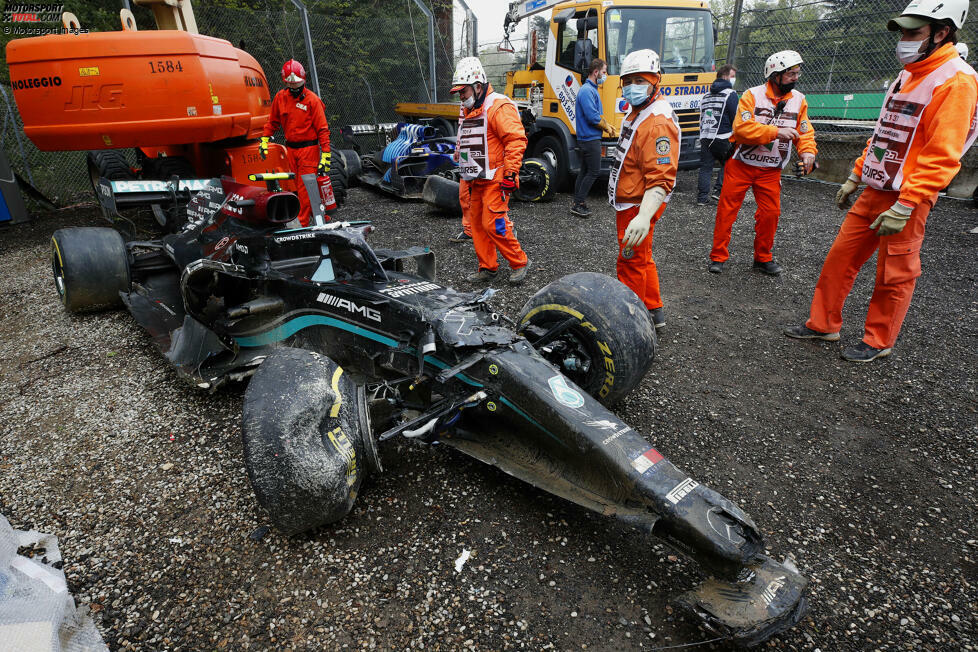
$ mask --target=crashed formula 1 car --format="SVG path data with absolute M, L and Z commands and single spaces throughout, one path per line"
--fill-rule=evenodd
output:
M 765 555 L 761 534 L 744 511 L 678 468 L 608 409 L 637 385 L 651 364 L 657 341 L 642 302 L 618 281 L 595 273 L 575 273 L 550 283 L 528 301 L 515 324 L 489 307 L 491 289 L 479 294 L 456 291 L 437 282 L 432 251 L 418 247 L 405 251 L 370 248 L 365 239 L 372 227 L 367 223 L 327 223 L 316 213 L 314 227 L 282 229 L 299 209 L 294 194 L 277 191 L 271 178 L 268 191 L 222 179 L 222 188 L 204 188 L 190 203 L 189 223 L 180 232 L 152 241 L 126 241 L 110 228 L 65 228 L 54 233 L 52 264 L 58 293 L 70 312 L 123 303 L 181 375 L 203 389 L 252 376 L 245 396 L 242 427 L 245 461 L 257 499 L 284 534 L 300 533 L 340 519 L 350 511 L 365 474 L 381 472 L 378 443 L 396 436 L 451 446 L 533 485 L 654 536 L 698 562 L 710 578 L 677 600 L 711 629 L 749 646 L 797 623 L 806 610 L 806 583 L 789 556 L 781 563 Z
M 459 168 L 454 159 L 456 137 L 443 135 L 447 121 L 441 120 L 439 127 L 428 124 L 400 123 L 384 126 L 360 125 L 357 134 L 383 131 L 391 140 L 381 150 L 360 156 L 355 150 L 341 150 L 341 156 L 351 179 L 402 199 L 423 200 L 432 207 L 451 214 L 460 214 L 459 189 Z M 513 196 L 518 200 L 528 202 L 551 201 L 556 190 L 553 180 L 555 173 L 549 161 L 538 158 L 528 158 L 523 160 L 519 175 L 520 183 Z M 353 129 L 347 126 L 343 133 L 347 142 L 353 142 Z

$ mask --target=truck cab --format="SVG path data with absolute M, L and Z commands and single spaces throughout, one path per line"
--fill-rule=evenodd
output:
M 660 55 L 662 66 L 661 92 L 677 113 L 682 131 L 680 168 L 697 167 L 699 160 L 698 124 L 700 100 L 715 78 L 714 48 L 715 30 L 708 3 L 700 0 L 596 0 L 591 2 L 566 2 L 554 6 L 545 62 L 534 62 L 532 47 L 528 69 L 508 73 L 505 93 L 533 115 L 528 153 L 549 160 L 556 170 L 558 179 L 574 174 L 580 166 L 576 151 L 575 106 L 576 98 L 593 58 L 599 57 L 608 63 L 608 78 L 599 89 L 605 120 L 618 128 L 630 109 L 623 99 L 619 74 L 621 63 L 629 52 L 648 47 Z M 612 163 L 615 139 L 603 138 L 602 172 L 608 172 Z

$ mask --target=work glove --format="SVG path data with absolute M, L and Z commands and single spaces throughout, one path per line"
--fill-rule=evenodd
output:
M 858 189 L 861 179 L 851 172 L 848 178 L 841 187 L 836 196 L 836 201 L 837 207 L 841 210 L 846 210 L 851 207 L 852 203 L 850 199 L 851 195 Z
M 617 138 L 618 136 L 617 129 L 609 123 L 602 117 L 598 125 L 599 128 L 610 137 Z
M 810 153 L 802 153 L 800 159 L 796 162 L 797 168 L 797 176 L 804 176 L 812 172 L 816 168 L 815 159 L 815 155 Z
M 260 138 L 259 151 L 260 158 L 264 161 L 267 157 L 270 137 L 264 137 L 264 136 Z
M 328 151 L 321 153 L 321 157 L 318 165 L 317 172 L 318 176 L 324 176 L 330 171 L 331 153 Z
M 665 200 L 666 192 L 661 186 L 656 186 L 646 190 L 637 215 L 631 220 L 626 228 L 622 242 L 625 249 L 632 250 L 643 242 L 648 235 L 653 217 Z
M 880 214 L 870 227 L 872 229 L 877 229 L 877 236 L 885 236 L 897 234 L 902 231 L 910 217 L 915 207 L 897 201 L 891 208 Z
M 505 174 L 500 184 L 500 187 L 504 197 L 504 199 L 508 199 L 510 195 L 514 192 L 517 186 L 516 181 L 516 172 L 510 172 Z

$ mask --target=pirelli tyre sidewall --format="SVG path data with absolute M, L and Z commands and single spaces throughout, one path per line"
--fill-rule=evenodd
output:
M 52 237 L 51 260 L 55 286 L 64 307 L 68 312 L 79 312 L 118 307 L 122 305 L 121 292 L 129 292 L 131 283 L 128 255 L 124 240 L 120 233 L 111 228 L 101 227 L 74 227 L 55 231 Z
M 357 386 L 337 364 L 326 356 L 305 349 L 281 348 L 269 355 L 251 380 L 244 399 L 242 426 L 245 464 L 258 503 L 267 510 L 275 527 L 287 535 L 297 534 L 340 520 L 352 509 L 365 473 L 365 452 L 360 414 L 365 404 L 357 399 Z
M 546 202 L 552 200 L 556 192 L 556 186 L 554 182 L 555 170 L 549 162 L 540 158 L 528 158 L 523 161 L 520 172 L 520 185 L 514 193 L 516 199 L 526 202 Z
M 607 406 L 617 403 L 636 387 L 652 364 L 657 346 L 656 335 L 646 308 L 634 293 L 616 279 L 592 272 L 581 272 L 562 277 L 539 290 L 525 305 L 518 318 L 518 327 L 533 343 L 533 338 L 526 329 L 533 325 L 536 331 L 548 329 L 569 319 L 573 320 L 566 330 L 555 339 L 566 338 L 572 347 L 582 345 L 590 361 L 590 367 L 585 373 L 562 367 L 562 355 L 550 355 L 538 347 L 541 353 L 584 390 Z

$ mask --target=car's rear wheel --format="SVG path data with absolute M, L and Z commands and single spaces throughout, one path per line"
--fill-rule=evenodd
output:
M 130 275 L 127 250 L 122 236 L 115 229 L 100 227 L 75 227 L 57 230 L 52 237 L 52 269 L 56 287 L 62 303 L 67 311 L 74 312 L 116 307 L 122 305 L 119 292 L 128 292 L 130 288 Z
M 368 417 L 362 391 L 335 362 L 323 355 L 303 349 L 281 348 L 269 355 L 251 380 L 244 399 L 242 428 L 246 468 L 258 501 L 268 512 L 274 525 L 286 535 L 296 534 L 342 519 L 352 508 L 366 470 L 371 465 L 366 458 L 373 450 Z
M 351 149 L 343 150 L 336 150 L 337 158 L 341 160 L 346 172 L 346 183 L 347 187 L 355 187 L 362 172 L 362 168 L 359 155 L 356 151 Z
M 655 332 L 645 306 L 631 290 L 617 280 L 598 273 L 582 272 L 562 277 L 539 290 L 525 305 L 518 318 L 519 330 L 541 354 L 584 390 L 606 405 L 613 405 L 622 399 L 639 383 L 653 361 L 657 344 Z
M 520 186 L 514 193 L 516 199 L 526 202 L 544 202 L 552 200 L 556 190 L 554 183 L 555 172 L 553 166 L 544 159 L 536 158 L 528 158 L 523 161 L 519 174 Z

